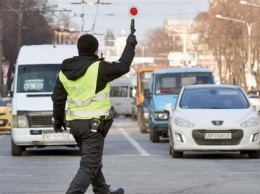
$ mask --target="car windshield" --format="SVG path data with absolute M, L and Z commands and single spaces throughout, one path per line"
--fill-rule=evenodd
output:
M 197 84 L 197 81 L 198 77 L 203 81 L 199 84 L 212 84 L 214 83 L 212 74 L 210 73 L 196 73 L 190 72 L 192 73 L 176 73 L 160 74 L 156 75 L 155 80 L 156 78 L 155 88 L 155 92 L 157 95 L 172 94 L 179 94 L 180 91 L 183 86 Z
M 187 87 L 183 92 L 180 102 L 179 106 L 184 109 L 245 109 L 249 107 L 250 105 L 246 97 L 240 88 L 227 88 L 215 87 L 213 88 L 207 87 L 205 88 L 192 88 L 187 89 Z
M 18 68 L 17 93 L 31 92 L 52 92 L 57 78 L 60 65 L 56 64 L 57 65 L 20 65 Z

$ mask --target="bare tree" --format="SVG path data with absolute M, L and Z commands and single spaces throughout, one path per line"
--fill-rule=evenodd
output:
M 147 33 L 146 46 L 147 53 L 148 53 L 155 58 L 155 62 L 157 65 L 161 65 L 168 66 L 169 64 L 168 58 L 168 54 L 171 50 L 172 52 L 173 44 L 172 37 L 169 36 L 166 32 L 164 28 L 157 28 L 152 30 L 151 30 Z
M 8 82 L 7 80 L 8 87 L 10 90 L 11 82 L 11 76 L 14 70 L 14 64 L 16 60 L 19 50 L 22 45 L 38 44 L 51 43 L 53 39 L 54 34 L 52 28 L 49 24 L 49 19 L 51 18 L 46 18 L 45 14 L 47 10 L 44 10 L 41 8 L 46 7 L 46 1 L 28 0 L 11 0 L 13 1 L 5 0 L 1 0 L 1 5 L 3 16 L 3 48 L 4 56 L 9 59 L 10 63 L 8 74 Z
M 250 8 L 240 4 L 238 0 L 231 1 L 219 0 L 214 2 L 208 11 L 200 13 L 196 18 L 196 29 L 200 38 L 200 43 L 207 44 L 209 49 L 210 49 L 218 63 L 218 71 L 222 84 L 227 82 L 237 84 L 242 86 L 246 89 L 248 89 L 246 78 L 246 72 L 253 68 L 253 58 L 258 62 L 260 57 L 255 54 L 259 53 L 259 39 L 257 31 L 259 32 L 259 10 Z M 216 14 L 220 14 L 228 19 L 216 18 Z M 258 80 L 257 75 L 259 72 L 258 68 L 254 72 L 256 76 L 258 85 L 260 80 Z M 253 57 L 248 57 L 252 54 Z M 248 70 L 248 63 L 250 62 L 249 66 Z M 254 27 L 253 31 L 251 27 Z M 248 49 L 252 47 L 252 50 Z

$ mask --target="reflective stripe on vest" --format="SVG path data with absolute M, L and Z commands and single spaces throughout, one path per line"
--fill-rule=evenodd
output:
M 109 91 L 108 93 L 104 93 L 97 96 L 95 96 L 92 98 L 88 99 L 84 101 L 79 101 L 81 100 L 74 99 L 70 97 L 67 98 L 67 101 L 71 103 L 73 103 L 78 106 L 85 106 L 89 104 L 90 104 L 91 101 L 100 101 L 109 97 L 110 95 Z
M 96 117 L 102 115 L 109 115 L 109 110 L 105 110 L 91 111 L 75 111 L 67 110 L 66 113 L 66 115 L 70 116 L 83 117 Z

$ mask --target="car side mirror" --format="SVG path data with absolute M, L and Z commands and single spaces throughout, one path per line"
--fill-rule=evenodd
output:
M 9 93 L 10 97 L 13 97 L 13 91 L 10 91 Z
M 172 103 L 166 103 L 164 107 L 164 111 L 166 111 L 167 112 L 169 117 L 173 116 L 172 115 Z

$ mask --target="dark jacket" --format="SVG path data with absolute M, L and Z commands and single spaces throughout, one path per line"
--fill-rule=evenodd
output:
M 130 46 L 131 45 L 126 45 L 122 54 L 122 55 L 118 61 L 110 63 L 105 61 L 102 59 L 98 58 L 98 56 L 94 54 L 87 54 L 83 56 L 76 56 L 72 58 L 65 59 L 62 63 L 60 69 L 66 77 L 70 80 L 76 80 L 84 75 L 90 65 L 96 61 L 100 61 L 100 62 L 96 87 L 96 93 L 104 89 L 107 83 L 112 81 L 115 79 L 120 77 L 125 74 L 129 72 L 131 63 L 132 63 L 135 54 L 134 47 Z M 67 93 L 58 77 L 54 89 L 52 96 L 53 106 L 53 115 L 55 120 L 63 120 L 65 117 L 65 108 L 67 97 Z

